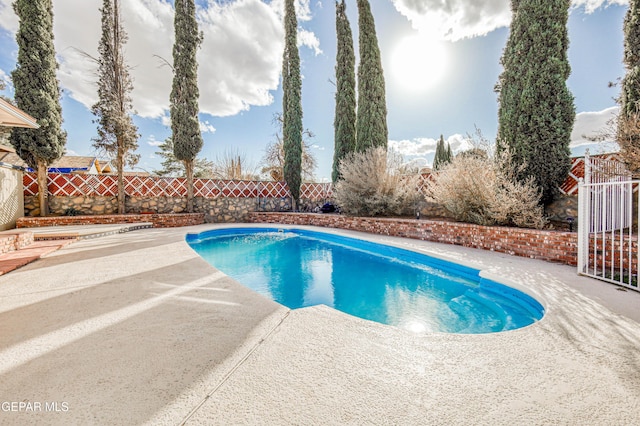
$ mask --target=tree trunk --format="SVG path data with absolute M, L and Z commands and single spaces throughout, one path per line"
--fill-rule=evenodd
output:
M 48 185 L 47 166 L 43 159 L 37 159 L 37 172 L 38 192 L 38 196 L 40 211 L 40 216 L 44 217 L 48 216 Z
M 125 200 L 124 177 L 124 150 L 119 148 L 117 156 L 118 182 L 118 194 L 117 198 L 118 204 L 118 214 L 125 214 Z
M 193 204 L 194 194 L 194 160 L 185 160 L 185 165 L 187 181 L 187 203 L 186 208 L 188 213 L 193 213 L 194 208 Z

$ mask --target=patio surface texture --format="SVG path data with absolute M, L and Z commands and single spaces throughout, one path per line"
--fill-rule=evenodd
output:
M 528 291 L 546 305 L 545 318 L 524 329 L 486 335 L 418 334 L 355 318 L 323 306 L 291 311 L 249 290 L 210 266 L 185 244 L 185 234 L 224 226 L 204 225 L 190 228 L 148 229 L 78 241 L 25 266 L 0 277 L 0 425 L 48 424 L 208 424 L 219 425 L 260 424 L 386 424 L 409 425 L 447 424 L 500 425 L 637 425 L 640 418 L 640 294 L 576 275 L 575 268 L 461 247 L 333 230 L 323 230 L 409 248 L 481 269 L 484 276 Z

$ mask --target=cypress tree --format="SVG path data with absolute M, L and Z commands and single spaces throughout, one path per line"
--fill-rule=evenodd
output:
M 568 43 L 567 24 L 570 0 L 520 0 L 512 2 L 513 15 L 510 35 L 501 62 L 504 68 L 496 88 L 499 93 L 499 107 L 498 150 L 509 149 L 516 165 L 526 165 L 517 175 L 523 181 L 532 175 L 542 192 L 541 202 L 546 205 L 552 201 L 559 185 L 566 177 L 570 168 L 570 137 L 575 117 L 573 98 L 566 85 L 570 72 L 567 56 Z
M 171 108 L 170 112 L 174 154 L 176 158 L 184 162 L 187 179 L 187 212 L 193 212 L 193 205 L 194 191 L 193 187 L 194 171 L 194 161 L 203 145 L 198 116 L 199 108 L 198 102 L 199 94 L 197 82 L 197 67 L 196 52 L 202 40 L 202 35 L 199 31 L 195 16 L 195 5 L 194 0 L 175 0 L 175 40 L 173 48 L 173 58 L 174 76 L 170 100 Z
M 293 0 L 285 0 L 285 46 L 283 56 L 283 68 L 282 72 L 283 80 L 283 138 L 284 160 L 283 172 L 285 181 L 289 188 L 292 198 L 292 206 L 295 211 L 299 201 L 301 181 L 302 159 L 302 134 L 303 130 L 302 119 L 300 61 L 297 43 L 297 20 Z
M 629 5 L 624 21 L 624 56 L 623 61 L 626 68 L 626 74 L 622 81 L 621 94 L 619 99 L 620 107 L 620 112 L 618 116 L 618 122 L 617 137 L 622 155 L 630 170 L 637 173 L 640 168 L 640 0 L 630 0 Z
M 437 142 L 435 154 L 433 164 L 433 170 L 438 170 L 451 161 L 451 155 L 452 157 L 451 151 L 450 144 L 445 145 L 444 139 L 442 134 L 438 142 Z
M 61 129 L 62 111 L 60 104 L 60 92 L 56 75 L 57 65 L 53 40 L 53 16 L 51 0 L 16 0 L 13 4 L 14 10 L 19 19 L 19 26 L 16 36 L 18 47 L 17 68 L 11 73 L 15 91 L 15 100 L 18 107 L 37 119 L 40 126 L 38 129 L 14 128 L 11 134 L 10 140 L 18 155 L 32 168 L 36 170 L 39 192 L 40 215 L 45 217 L 48 213 L 47 168 L 55 160 L 62 156 L 66 142 L 66 133 Z
M 162 159 L 161 165 L 162 169 L 153 171 L 154 174 L 158 176 L 175 177 L 186 177 L 185 163 L 177 159 L 174 153 L 172 137 L 170 136 L 157 147 L 161 150 L 154 153 Z M 194 178 L 211 178 L 214 165 L 213 162 L 205 158 L 197 158 L 194 162 Z
M 132 80 L 124 58 L 123 46 L 127 38 L 120 19 L 119 0 L 103 0 L 103 6 L 101 12 L 102 33 L 98 49 L 99 53 L 98 64 L 98 101 L 92 108 L 93 114 L 97 117 L 98 129 L 98 136 L 93 141 L 94 147 L 105 152 L 111 158 L 115 157 L 118 174 L 118 213 L 125 214 L 124 166 L 129 165 L 134 166 L 139 161 L 139 156 L 132 153 L 138 148 L 137 139 L 137 128 L 134 124 L 132 118 L 133 109 L 130 94 L 133 88 Z
M 355 55 L 353 45 L 352 33 L 346 13 L 346 5 L 344 0 L 336 3 L 336 21 L 337 43 L 336 68 L 336 102 L 334 124 L 334 153 L 332 179 L 334 183 L 340 178 L 339 169 L 340 161 L 348 154 L 355 151 L 356 141 L 356 132 L 355 128 L 356 118 L 356 108 Z
M 360 61 L 358 69 L 358 99 L 356 133 L 357 140 L 356 149 L 361 152 L 371 147 L 382 147 L 387 148 L 388 142 L 387 113 L 385 93 L 385 83 L 373 16 L 371 12 L 368 0 L 357 0 L 359 23 L 359 47 Z

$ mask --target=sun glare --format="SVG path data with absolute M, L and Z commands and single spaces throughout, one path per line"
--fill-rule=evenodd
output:
M 447 69 L 447 52 L 442 43 L 435 40 L 417 36 L 411 36 L 400 40 L 393 53 L 392 58 L 392 71 L 394 78 L 399 85 L 408 90 L 417 91 L 423 91 L 433 87 L 441 81 Z

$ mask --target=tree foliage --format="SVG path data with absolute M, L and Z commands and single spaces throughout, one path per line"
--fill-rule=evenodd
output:
M 125 62 L 123 45 L 128 39 L 121 22 L 120 15 L 119 0 L 103 0 L 103 5 L 101 12 L 102 33 L 98 48 L 99 56 L 97 60 L 98 66 L 98 102 L 92 106 L 92 110 L 98 124 L 98 137 L 93 139 L 93 146 L 110 158 L 115 158 L 118 175 L 118 210 L 120 214 L 125 213 L 124 172 L 125 165 L 132 166 L 138 163 L 139 155 L 133 154 L 138 147 L 137 141 L 138 137 L 137 129 L 132 120 L 133 108 L 130 94 L 133 89 L 132 80 L 129 73 L 129 68 Z
M 629 5 L 624 21 L 624 56 L 623 61 L 626 68 L 626 74 L 622 81 L 619 101 L 621 108 L 618 116 L 617 139 L 621 154 L 630 170 L 636 174 L 640 171 L 640 0 L 630 0 Z
M 262 173 L 268 174 L 271 179 L 275 181 L 284 181 L 284 172 L 283 172 L 285 160 L 284 142 L 281 134 L 283 126 L 283 118 L 282 114 L 275 114 L 273 121 L 279 128 L 275 135 L 276 140 L 267 145 L 262 162 L 264 165 L 261 170 Z M 304 129 L 302 137 L 302 151 L 301 172 L 302 180 L 308 182 L 314 180 L 314 173 L 317 166 L 317 160 L 313 154 L 310 140 L 315 135 L 308 129 Z
M 516 164 L 527 164 L 518 173 L 519 180 L 524 183 L 531 176 L 542 191 L 541 203 L 548 204 L 553 200 L 558 186 L 566 177 L 570 168 L 570 137 L 575 117 L 573 98 L 566 85 L 570 72 L 567 56 L 568 41 L 567 24 L 570 0 L 520 0 L 512 2 L 513 15 L 510 35 L 501 61 L 504 68 L 496 88 L 499 93 L 499 109 L 498 150 L 509 149 Z
M 17 67 L 11 74 L 15 91 L 15 99 L 17 106 L 35 118 L 40 126 L 38 129 L 16 128 L 11 132 L 10 140 L 17 153 L 29 166 L 38 171 L 40 214 L 44 216 L 48 213 L 47 198 L 47 166 L 62 156 L 66 143 L 66 133 L 61 129 L 62 111 L 60 103 L 60 92 L 56 72 L 58 65 L 56 61 L 53 39 L 53 16 L 51 0 L 17 0 L 12 4 L 19 21 L 19 26 L 16 36 L 18 46 Z
M 222 155 L 217 156 L 215 162 L 213 162 L 213 178 L 225 180 L 259 180 L 259 175 L 256 171 L 256 166 L 248 160 L 245 154 L 233 149 L 226 149 Z
M 447 143 L 446 145 L 442 134 L 438 142 L 437 142 L 435 154 L 433 164 L 433 170 L 438 170 L 447 164 L 451 162 L 452 156 L 450 145 Z
M 360 60 L 358 68 L 358 95 L 356 129 L 356 149 L 361 152 L 365 151 L 371 147 L 382 147 L 386 150 L 388 143 L 387 112 L 384 77 L 374 20 L 368 0 L 357 0 L 359 23 L 359 50 Z
M 336 100 L 334 124 L 334 152 L 332 178 L 334 183 L 340 178 L 339 169 L 340 161 L 348 154 L 355 151 L 356 143 L 356 91 L 355 68 L 355 57 L 352 33 L 346 13 L 346 2 L 342 0 L 336 3 L 336 20 L 337 42 L 336 67 Z
M 186 177 L 186 171 L 184 162 L 177 159 L 174 154 L 173 141 L 171 137 L 168 137 L 163 143 L 159 145 L 160 150 L 154 153 L 162 158 L 162 169 L 158 170 L 154 170 L 154 174 L 165 177 Z M 197 158 L 194 162 L 194 178 L 213 178 L 213 171 L 214 163 L 206 158 Z
M 292 198 L 292 204 L 295 211 L 300 195 L 300 186 L 302 182 L 302 135 L 303 131 L 302 118 L 300 60 L 297 42 L 297 20 L 293 0 L 285 0 L 285 46 L 283 56 L 282 82 L 283 90 L 283 142 L 284 156 L 283 177 L 289 188 Z
M 203 145 L 198 116 L 199 110 L 198 100 L 199 96 L 197 81 L 197 73 L 198 65 L 196 57 L 196 52 L 202 40 L 202 35 L 199 31 L 195 15 L 195 5 L 194 0 L 175 0 L 175 17 L 174 21 L 175 39 L 173 47 L 173 63 L 174 75 L 170 100 L 170 111 L 174 153 L 176 158 L 184 162 L 187 178 L 187 212 L 193 212 L 193 193 L 194 162 Z

